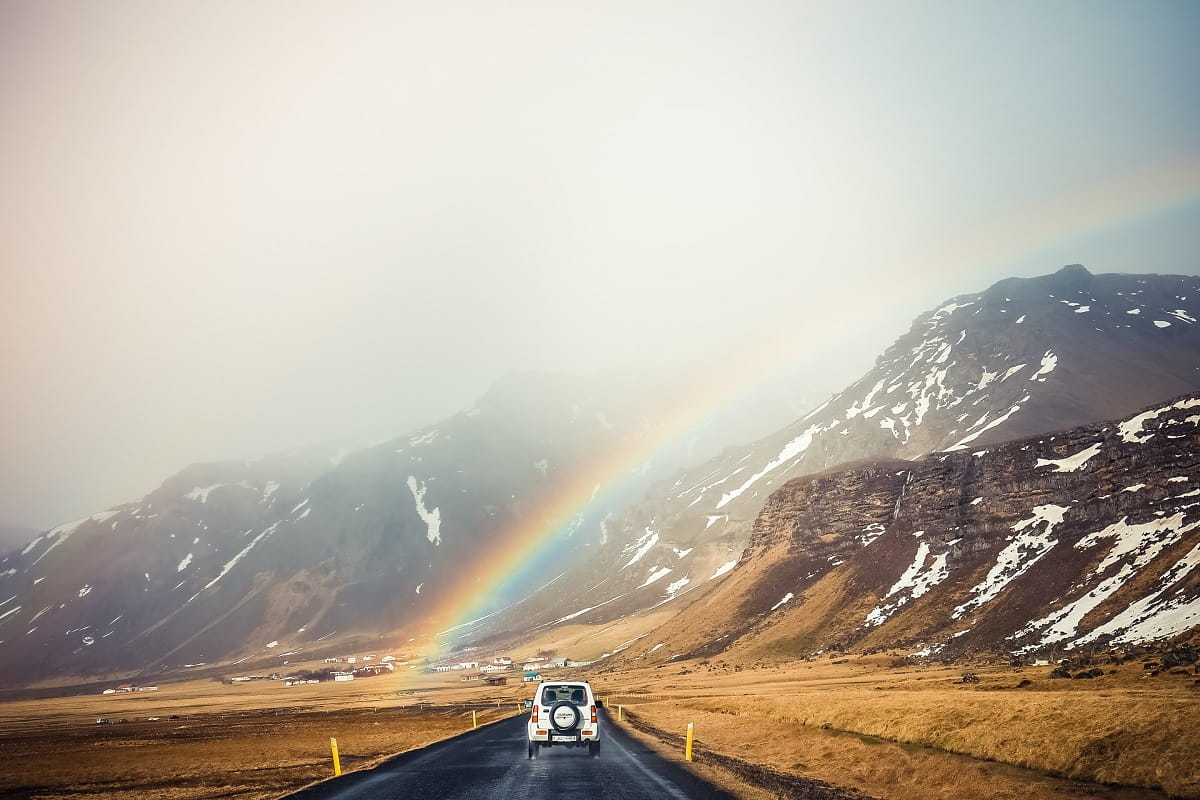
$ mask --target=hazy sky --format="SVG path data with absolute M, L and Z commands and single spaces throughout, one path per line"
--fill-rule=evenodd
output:
M 0 0 L 0 381 L 0 520 L 47 526 L 140 496 L 185 464 L 434 421 L 467 405 L 503 372 L 529 368 L 587 372 L 626 362 L 691 361 L 719 374 L 754 348 L 794 348 L 798 364 L 823 344 L 839 354 L 811 379 L 825 393 L 860 374 L 923 308 L 1010 275 L 1038 275 L 1078 261 L 1095 271 L 1196 273 L 1199 253 L 1200 5 L 1190 2 L 578 3 L 314 3 Z

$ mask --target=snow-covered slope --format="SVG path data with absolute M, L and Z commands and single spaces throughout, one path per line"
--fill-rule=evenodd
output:
M 1092 275 L 1078 265 L 1041 278 L 1004 280 L 981 294 L 956 297 L 916 320 L 911 330 L 882 355 L 873 371 L 779 434 L 706 465 L 703 471 L 679 479 L 673 499 L 720 515 L 744 498 L 761 502 L 772 488 L 793 475 L 809 473 L 857 459 L 882 456 L 911 457 L 935 451 L 976 449 L 994 442 L 1113 417 L 1200 386 L 1200 278 L 1176 276 Z
M 604 544 L 599 557 L 577 581 L 566 581 L 546 603 L 553 613 L 594 608 L 581 619 L 598 620 L 670 600 L 677 593 L 696 590 L 741 553 L 750 539 L 751 525 L 768 496 L 791 478 L 870 458 L 914 459 L 932 452 L 980 453 L 996 442 L 1117 417 L 1162 399 L 1200 388 L 1200 279 L 1191 276 L 1093 275 L 1077 264 L 1040 278 L 1003 280 L 981 293 L 953 298 L 921 316 L 878 360 L 871 372 L 793 424 L 749 446 L 733 448 L 650 493 L 643 501 L 588 533 Z M 569 587 L 596 587 L 582 592 Z

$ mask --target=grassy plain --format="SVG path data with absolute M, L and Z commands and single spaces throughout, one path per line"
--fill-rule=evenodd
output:
M 936 800 L 969 797 L 979 800 L 1015 800 L 1034 797 L 1115 798 L 1200 797 L 1200 743 L 1195 736 L 1195 720 L 1200 717 L 1200 686 L 1197 677 L 1162 674 L 1151 678 L 1139 663 L 1110 668 L 1115 672 L 1090 680 L 1049 679 L 1050 668 L 975 667 L 980 683 L 961 683 L 964 668 L 924 667 L 892 669 L 880 659 L 852 658 L 739 671 L 686 665 L 626 672 L 615 682 L 606 677 L 596 685 L 612 692 L 611 702 L 632 713 L 631 723 L 681 735 L 689 721 L 695 724 L 698 760 L 707 751 L 770 767 L 784 773 L 853 788 L 867 795 L 890 800 Z
M 656 742 L 668 757 L 682 759 L 679 743 L 688 721 L 697 727 L 697 759 L 694 768 L 746 799 L 786 796 L 717 763 L 714 754 L 781 775 L 825 781 L 882 800 L 1010 800 L 1052 797 L 1105 800 L 1200 796 L 1200 746 L 1193 727 L 1200 714 L 1200 687 L 1195 676 L 1161 674 L 1150 678 L 1138 662 L 1110 668 L 1116 671 L 1092 680 L 1050 680 L 1048 668 L 975 667 L 979 684 L 959 683 L 964 667 L 894 667 L 884 658 L 839 658 L 736 671 L 731 665 L 686 663 L 611 671 L 589 668 L 559 674 L 589 678 L 614 713 L 620 704 L 627 728 Z M 0 702 L 0 796 L 63 800 L 104 796 L 124 800 L 151 798 L 272 798 L 332 774 L 329 737 L 337 737 L 345 771 L 469 730 L 473 708 L 481 724 L 518 713 L 517 703 L 532 692 L 527 685 L 488 687 L 449 676 L 400 671 L 375 678 L 292 687 L 265 680 L 228 686 L 211 681 L 164 683 L 156 693 L 82 696 Z M 618 648 L 631 637 L 626 632 L 581 630 L 557 636 L 599 641 L 604 650 Z M 95 725 L 97 716 L 114 720 L 112 725 Z
M 58 800 L 104 797 L 118 800 L 239 798 L 244 799 L 272 798 L 332 775 L 331 737 L 337 739 L 344 772 L 370 766 L 390 756 L 470 730 L 474 709 L 480 725 L 515 714 L 520 687 L 487 688 L 440 677 L 397 674 L 346 682 L 287 687 L 277 680 L 228 685 L 206 680 L 161 685 L 157 692 L 110 695 L 90 695 L 0 703 L 0 797 Z M 96 725 L 100 716 L 112 720 L 110 725 Z

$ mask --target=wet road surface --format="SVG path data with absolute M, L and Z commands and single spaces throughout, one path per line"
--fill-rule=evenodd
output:
M 543 748 L 534 760 L 527 759 L 524 714 L 455 738 L 397 757 L 372 770 L 353 773 L 290 796 L 288 800 L 428 800 L 480 798 L 535 800 L 686 800 L 698 799 L 733 800 L 732 796 L 669 762 L 610 723 L 603 726 L 600 758 L 590 758 L 585 748 Z

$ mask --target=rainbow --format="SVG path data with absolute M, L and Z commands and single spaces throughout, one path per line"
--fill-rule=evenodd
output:
M 439 635 L 477 621 L 497 594 L 514 580 L 525 580 L 533 590 L 542 584 L 526 568 L 542 550 L 554 545 L 573 520 L 617 492 L 633 470 L 731 402 L 758 387 L 816 349 L 830 330 L 844 331 L 855 321 L 839 309 L 831 309 L 802 321 L 787 320 L 755 336 L 757 342 L 776 342 L 722 361 L 722 368 L 705 381 L 682 387 L 668 422 L 652 435 L 635 442 L 616 445 L 559 487 L 532 513 L 492 538 L 492 543 L 426 614 L 426 629 L 419 635 L 436 649 Z M 964 271 L 983 271 L 1039 249 L 1143 218 L 1200 199 L 1200 154 L 1090 186 L 982 229 L 905 269 L 907 291 L 876 298 L 866 313 L 915 298 L 944 284 L 947 276 Z

